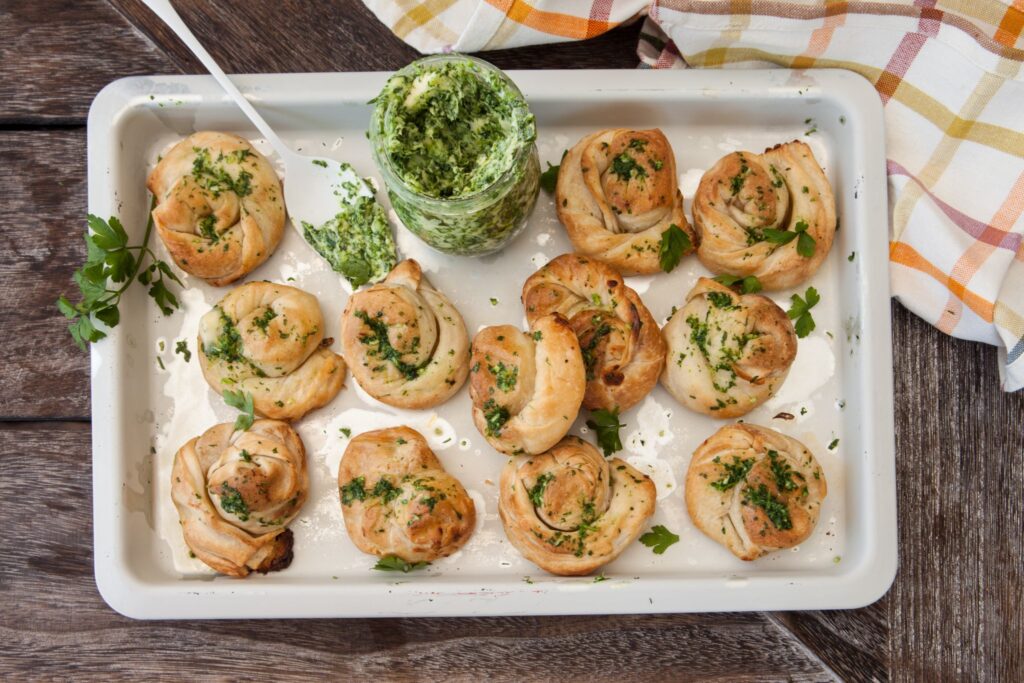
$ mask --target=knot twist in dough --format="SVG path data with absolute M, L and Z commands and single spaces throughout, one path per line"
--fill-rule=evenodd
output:
M 479 431 L 496 450 L 511 455 L 542 453 L 555 445 L 569 430 L 577 417 L 586 389 L 585 370 L 576 334 L 562 315 L 552 314 L 536 319 L 529 335 L 510 325 L 483 328 L 474 339 L 471 360 L 470 392 L 473 404 L 473 419 Z
M 179 514 L 185 541 L 196 557 L 217 571 L 234 577 L 244 577 L 254 570 L 263 573 L 287 568 L 292 559 L 292 534 L 286 527 L 303 506 L 309 486 L 303 444 L 297 433 L 286 423 L 274 420 L 256 420 L 247 432 L 235 432 L 231 423 L 218 424 L 182 446 L 176 454 L 172 470 L 172 497 Z
M 393 406 L 410 409 L 429 408 L 445 402 L 461 388 L 468 374 L 469 338 L 462 317 L 453 304 L 426 280 L 418 263 L 410 259 L 399 263 L 382 282 L 352 295 L 341 318 L 342 349 L 345 359 L 359 385 L 376 399 Z
M 661 380 L 666 389 L 687 408 L 717 418 L 731 418 L 746 414 L 772 396 L 784 381 L 797 352 L 797 339 L 792 325 L 785 312 L 769 298 L 754 294 L 740 295 L 711 279 L 701 277 L 687 297 L 685 305 L 673 315 L 662 331 L 668 347 L 668 356 Z
M 830 251 L 836 227 L 836 210 L 831 186 L 809 147 L 801 142 L 794 141 L 767 149 L 763 155 L 737 151 L 720 159 L 702 178 L 694 199 L 693 210 L 694 223 L 700 235 L 697 253 L 702 263 L 714 273 L 757 277 L 766 290 L 781 290 L 798 285 L 814 274 Z M 814 250 L 809 256 L 800 255 L 801 244 L 804 250 Z
M 538 318 L 556 312 L 565 317 L 577 335 L 586 371 L 587 385 L 583 405 L 589 409 L 625 410 L 642 400 L 656 384 L 665 362 L 666 347 L 658 326 L 638 295 L 623 283 L 623 277 L 606 263 L 577 254 L 564 254 L 554 259 L 527 279 L 522 296 L 528 322 L 532 325 Z
M 166 154 L 149 175 L 147 186 L 158 202 L 152 214 L 157 232 L 175 263 L 186 272 L 202 279 L 214 286 L 223 286 L 241 278 L 266 261 L 282 239 L 286 216 L 281 184 L 272 166 L 248 141 L 231 134 L 215 132 L 198 132 L 179 142 Z
M 614 560 L 638 537 L 655 508 L 656 491 L 653 483 L 648 477 L 618 458 L 606 460 L 591 444 L 570 435 L 545 454 L 511 459 L 503 470 L 500 481 L 499 514 L 510 542 L 529 560 L 548 572 L 559 575 L 586 575 Z
M 352 439 L 339 465 L 338 482 L 342 512 L 349 537 L 362 552 L 379 556 L 396 556 L 408 562 L 428 562 L 452 554 L 468 540 L 475 527 L 476 514 L 474 503 L 458 480 L 446 472 L 424 438 L 415 430 L 403 426 L 363 433 Z
M 556 190 L 556 205 L 560 221 L 564 224 L 574 246 L 579 252 L 604 260 L 626 275 L 649 274 L 660 271 L 659 251 L 663 233 L 674 224 L 686 233 L 691 245 L 696 244 L 696 236 L 686 219 L 683 209 L 683 198 L 678 188 L 674 155 L 668 140 L 660 130 L 607 129 L 588 135 L 567 152 L 561 163 Z
M 294 420 L 326 404 L 336 396 L 344 384 L 345 366 L 342 358 L 329 350 L 330 340 L 324 340 L 324 324 L 318 302 L 314 296 L 296 288 L 265 282 L 249 282 L 233 290 L 200 319 L 198 346 L 201 368 L 208 383 L 217 393 L 226 389 L 248 391 L 253 395 L 254 407 L 261 415 L 277 419 Z
M 695 525 L 710 538 L 723 545 L 741 560 L 753 560 L 768 552 L 797 545 L 810 536 L 816 524 L 827 489 L 824 473 L 813 455 L 801 442 L 768 428 L 747 424 L 736 424 L 723 427 L 698 447 L 692 457 L 686 477 L 685 493 L 688 512 Z

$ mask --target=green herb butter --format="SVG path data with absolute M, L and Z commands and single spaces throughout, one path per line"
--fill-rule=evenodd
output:
M 433 247 L 454 254 L 481 254 L 495 251 L 522 228 L 538 194 L 540 169 L 535 146 L 536 124 L 521 94 L 503 73 L 482 61 L 460 56 L 440 56 L 417 61 L 392 76 L 374 102 L 375 107 L 370 134 L 377 163 L 383 173 L 395 211 L 410 230 Z

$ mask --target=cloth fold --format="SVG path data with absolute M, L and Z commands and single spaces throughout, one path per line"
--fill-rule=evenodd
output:
M 642 66 L 654 68 L 847 68 L 872 82 L 883 102 L 887 127 L 887 166 L 890 200 L 890 268 L 892 292 L 906 307 L 948 335 L 998 346 L 1002 387 L 1009 392 L 1024 388 L 1024 30 L 1024 0 L 881 1 L 835 2 L 752 0 L 532 0 L 364 0 L 371 10 L 401 38 L 423 52 L 478 51 L 590 38 L 646 14 L 637 52 Z

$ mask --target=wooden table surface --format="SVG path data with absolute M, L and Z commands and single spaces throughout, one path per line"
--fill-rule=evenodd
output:
M 7 549 L 0 554 L 0 594 L 5 605 L 0 623 L 0 677 L 7 679 L 95 678 L 264 680 L 324 676 L 365 679 L 630 680 L 666 679 L 753 680 L 1022 680 L 1022 592 L 1024 588 L 1024 392 L 1000 393 L 995 349 L 948 338 L 893 303 L 900 569 L 892 590 L 875 605 L 854 611 L 593 617 L 186 622 L 136 622 L 110 611 L 96 591 L 92 567 L 90 415 L 88 357 L 73 345 L 53 304 L 86 254 L 81 237 L 86 209 L 86 114 L 92 98 L 104 84 L 123 75 L 203 72 L 199 65 L 136 0 L 0 0 L 0 331 L 0 443 L 0 517 L 9 527 Z M 228 72 L 274 72 L 392 70 L 416 57 L 357 1 L 242 0 L 176 1 L 186 20 Z M 495 52 L 483 56 L 504 68 L 634 68 L 638 25 L 583 43 Z

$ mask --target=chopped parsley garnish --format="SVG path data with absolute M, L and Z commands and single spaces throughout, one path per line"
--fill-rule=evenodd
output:
M 239 163 L 252 153 L 248 150 L 241 150 L 226 156 L 221 152 L 216 160 L 212 162 L 208 148 L 193 147 L 193 151 L 196 155 L 193 161 L 192 176 L 201 187 L 209 192 L 216 198 L 225 191 L 229 191 L 235 194 L 240 198 L 249 195 L 252 191 L 251 184 L 252 174 L 244 170 L 239 172 L 237 178 L 233 178 L 229 172 L 219 163 Z
M 495 377 L 497 387 L 504 392 L 508 392 L 515 388 L 517 382 L 518 372 L 518 367 L 512 366 L 506 366 L 502 361 L 495 365 L 489 365 L 487 370 Z
M 721 492 L 727 491 L 746 479 L 748 473 L 755 463 L 755 459 L 742 459 L 734 455 L 731 463 L 722 462 L 719 457 L 714 458 L 713 462 L 720 465 L 725 472 L 722 478 L 716 481 L 709 483 L 711 487 Z
M 663 554 L 668 548 L 676 543 L 680 540 L 679 536 L 670 531 L 664 525 L 655 525 L 652 529 L 639 537 L 639 541 L 644 545 L 652 549 L 655 554 Z
M 376 357 L 393 364 L 398 371 L 409 380 L 416 379 L 420 374 L 423 367 L 407 363 L 401 359 L 403 354 L 392 345 L 388 333 L 388 326 L 382 319 L 383 311 L 379 311 L 375 317 L 371 317 L 365 310 L 357 310 L 354 315 L 370 328 L 372 334 L 364 334 L 359 337 L 360 342 L 371 348 L 368 352 L 370 356 Z
M 181 354 L 184 358 L 185 362 L 190 362 L 191 356 L 191 352 L 188 347 L 188 344 L 186 340 L 180 340 L 176 342 L 175 349 L 175 354 Z
M 619 422 L 619 409 L 610 410 L 600 409 L 591 412 L 591 419 L 586 422 L 587 426 L 595 431 L 598 444 L 606 457 L 622 449 L 619 430 L 626 425 Z
M 236 515 L 243 522 L 248 521 L 250 511 L 248 505 L 238 490 L 224 482 L 220 486 L 220 507 L 227 513 Z
M 357 500 L 362 501 L 366 499 L 365 483 L 365 479 L 362 475 L 351 480 L 339 489 L 341 498 L 341 503 L 346 506 Z
M 219 242 L 220 237 L 215 228 L 216 222 L 216 218 L 212 213 L 201 218 L 198 223 L 199 230 L 201 236 L 215 244 Z
M 389 479 L 381 477 L 375 485 L 370 495 L 381 498 L 384 504 L 388 504 L 401 494 L 401 488 L 393 485 Z
M 225 389 L 222 394 L 223 399 L 228 406 L 238 409 L 240 413 L 236 418 L 234 425 L 234 430 L 239 431 L 244 431 L 249 429 L 254 421 L 254 411 L 253 398 L 252 393 L 240 391 L 233 391 Z
M 540 341 L 542 338 L 542 332 L 539 330 L 532 332 L 532 337 L 535 342 Z
M 834 449 L 838 446 L 840 439 L 836 438 L 832 440 L 832 441 L 828 446 L 828 450 L 836 450 Z
M 767 454 L 776 486 L 781 491 L 792 491 L 798 488 L 796 481 L 794 481 L 794 476 L 803 478 L 801 474 L 793 470 L 787 461 L 783 458 L 774 450 L 768 450 Z
M 531 501 L 535 508 L 540 508 L 543 502 L 543 495 L 548 485 L 556 476 L 546 472 L 540 475 L 536 480 L 534 486 L 530 488 L 528 494 Z
M 397 556 L 393 555 L 389 555 L 380 558 L 372 569 L 382 571 L 399 571 L 405 573 L 423 568 L 429 566 L 430 562 L 421 561 L 413 563 L 408 562 Z
M 792 523 L 787 506 L 772 495 L 765 484 L 760 484 L 757 488 L 747 487 L 743 493 L 744 501 L 751 503 L 762 509 L 776 528 L 782 530 L 788 530 L 792 528 Z
M 214 343 L 205 345 L 202 352 L 210 359 L 222 360 L 227 363 L 238 363 L 246 360 L 242 352 L 242 339 L 232 319 L 218 305 L 216 309 L 220 311 L 220 333 Z
M 612 332 L 612 328 L 607 322 L 601 322 L 588 341 L 585 345 L 580 348 L 586 371 L 586 379 L 589 381 L 595 379 L 595 366 L 598 360 L 595 353 L 602 339 Z
M 814 287 L 808 287 L 803 298 L 796 294 L 791 295 L 791 305 L 787 313 L 788 317 L 792 320 L 795 320 L 795 329 L 798 337 L 803 338 L 809 335 L 815 328 L 815 322 L 810 311 L 820 300 L 820 296 Z
M 718 291 L 712 291 L 707 293 L 707 298 L 715 308 L 728 309 L 736 308 L 730 295 L 724 292 Z
M 645 168 L 638 163 L 629 153 L 625 151 L 614 157 L 611 168 L 611 172 L 620 178 L 619 179 L 628 182 L 634 177 L 641 179 L 646 178 L 648 174 Z
M 252 462 L 252 456 L 246 449 L 242 449 L 240 453 L 240 458 L 245 462 Z
M 260 317 L 253 319 L 253 326 L 261 330 L 265 334 L 267 334 L 267 330 L 270 322 L 277 317 L 277 312 L 268 307 Z
M 486 429 L 487 435 L 496 437 L 500 435 L 502 429 L 510 418 L 509 410 L 504 406 L 498 404 L 492 399 L 488 399 L 483 406 L 484 415 L 486 423 Z
M 665 272 L 671 272 L 679 263 L 683 254 L 692 249 L 692 243 L 687 233 L 674 223 L 662 233 L 659 248 L 659 261 L 661 269 Z

